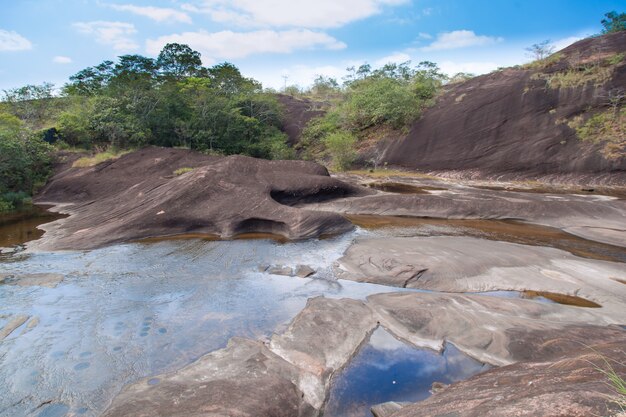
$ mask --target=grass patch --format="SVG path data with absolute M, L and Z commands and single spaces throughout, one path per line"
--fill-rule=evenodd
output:
M 551 55 L 546 58 L 538 60 L 522 65 L 521 68 L 524 69 L 542 70 L 547 68 L 555 64 L 561 60 L 563 56 L 560 52 L 558 52 Z
M 348 174 L 359 175 L 371 178 L 380 178 L 397 177 L 418 178 L 435 179 L 439 179 L 438 177 L 430 175 L 417 172 L 409 171 L 405 171 L 389 169 L 382 169 L 380 170 L 350 170 L 345 172 Z
M 132 150 L 116 151 L 112 150 L 108 150 L 96 154 L 90 157 L 83 157 L 75 161 L 72 165 L 73 168 L 80 168 L 91 167 L 99 164 L 103 162 L 117 159 L 122 156 L 133 151 Z
M 602 153 L 605 158 L 612 160 L 618 159 L 626 156 L 626 108 L 622 108 L 616 109 L 607 109 L 594 115 L 585 121 L 579 116 L 571 120 L 568 124 L 569 127 L 575 129 L 578 137 L 582 140 L 594 143 L 604 143 Z
M 624 61 L 626 54 L 624 53 L 612 55 L 606 58 L 572 66 L 567 70 L 551 73 L 540 73 L 533 74 L 532 79 L 542 79 L 546 81 L 548 87 L 553 89 L 578 87 L 590 83 L 597 86 L 602 85 L 612 77 L 615 67 Z M 544 69 L 550 65 L 534 68 L 537 69 Z M 548 60 L 553 57 L 549 57 Z
M 194 168 L 188 167 L 183 167 L 178 169 L 177 169 L 174 171 L 173 172 L 174 175 L 179 176 L 188 172 L 190 172 L 194 170 Z

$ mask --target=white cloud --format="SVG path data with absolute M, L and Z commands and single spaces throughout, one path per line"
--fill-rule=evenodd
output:
M 60 64 L 69 64 L 73 62 L 71 58 L 70 57 L 62 56 L 55 56 L 52 61 L 55 63 Z
M 377 67 L 383 66 L 388 63 L 395 63 L 397 64 L 406 62 L 411 60 L 411 56 L 409 54 L 402 52 L 397 52 L 379 59 L 374 62 L 375 66 L 379 66 Z
M 420 32 L 418 35 L 418 39 L 431 39 L 433 38 L 432 35 L 429 34 L 424 32 Z
M 253 54 L 266 53 L 288 53 L 301 49 L 308 49 L 321 48 L 333 50 L 344 49 L 346 45 L 325 33 L 302 29 L 280 31 L 264 30 L 248 32 L 240 32 L 224 31 L 211 33 L 206 31 L 188 32 L 160 37 L 154 40 L 150 39 L 146 41 L 147 52 L 156 56 L 166 43 L 180 43 L 185 44 L 202 53 L 205 64 L 213 62 L 219 59 L 233 59 L 242 58 Z
M 555 48 L 555 51 L 558 51 L 580 40 L 584 38 L 583 36 L 572 36 L 566 38 L 560 39 L 552 43 Z
M 0 29 L 0 51 L 15 51 L 28 50 L 32 49 L 32 44 L 30 41 L 14 31 L 9 31 Z
M 493 62 L 463 62 L 443 61 L 438 63 L 441 70 L 447 75 L 451 76 L 460 72 L 471 73 L 477 75 L 488 73 L 494 70 L 503 65 Z
M 410 0 L 319 0 L 315 1 L 271 0 L 204 0 L 198 4 L 186 4 L 182 6 L 184 10 L 195 12 L 207 13 L 214 21 L 248 27 L 291 27 L 324 28 L 339 27 L 351 22 L 362 19 L 381 13 L 384 6 L 395 6 L 407 3 Z
M 73 25 L 79 32 L 95 36 L 97 42 L 107 45 L 111 45 L 115 50 L 126 51 L 137 49 L 139 45 L 130 37 L 137 32 L 133 24 L 121 22 L 101 21 L 93 21 L 91 22 L 76 22 Z
M 458 31 L 447 32 L 438 34 L 436 40 L 426 47 L 420 48 L 424 51 L 430 51 L 452 49 L 476 46 L 483 46 L 493 44 L 502 41 L 504 38 L 476 35 L 473 31 L 465 30 L 456 30 Z
M 164 8 L 149 6 L 137 6 L 129 4 L 120 5 L 114 4 L 107 4 L 107 6 L 119 11 L 125 11 L 149 18 L 158 22 L 164 22 L 169 21 L 187 23 L 191 24 L 193 19 L 186 13 L 181 11 L 169 8 Z

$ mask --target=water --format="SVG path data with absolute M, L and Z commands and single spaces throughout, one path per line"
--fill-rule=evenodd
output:
M 68 415 L 98 416 L 123 386 L 140 378 L 178 369 L 207 353 L 223 347 L 232 336 L 265 339 L 282 330 L 305 305 L 308 298 L 319 296 L 363 299 L 369 294 L 398 291 L 402 289 L 335 279 L 331 266 L 358 236 L 467 233 L 467 225 L 430 223 L 421 226 L 401 224 L 402 228 L 366 231 L 362 229 L 336 238 L 282 244 L 271 240 L 212 241 L 208 239 L 179 239 L 117 245 L 91 251 L 0 254 L 0 273 L 61 273 L 65 278 L 56 288 L 0 285 L 0 327 L 19 315 L 29 318 L 0 343 L 0 384 L 4 389 L 0 399 L 0 417 L 33 416 L 52 417 Z M 466 378 L 484 368 L 449 344 L 443 354 L 414 348 L 396 340 L 382 329 L 378 329 L 352 362 L 335 379 L 326 415 L 369 415 L 369 406 L 386 401 L 415 401 L 426 397 L 433 381 L 448 382 Z M 21 218 L 20 225 L 0 223 L 0 231 L 21 230 L 7 245 L 19 245 L 38 234 L 36 225 L 52 219 L 39 214 L 32 218 Z M 309 265 L 318 272 L 309 280 L 259 273 L 258 265 L 282 265 L 294 267 L 299 264 Z M 519 296 L 519 293 L 493 292 L 491 296 Z
M 404 402 L 414 402 L 422 400 L 431 395 L 430 390 L 433 382 L 449 383 L 465 379 L 488 368 L 489 367 L 465 355 L 451 344 L 447 343 L 443 353 L 413 347 L 398 340 L 382 328 L 378 328 L 349 364 L 335 377 L 323 417 L 371 417 L 370 408 L 374 405 L 389 401 Z
M 13 213 L 5 214 L 0 214 L 0 247 L 11 247 L 22 244 L 28 241 L 40 238 L 44 232 L 36 228 L 38 225 L 56 220 L 65 217 L 64 215 L 47 211 L 44 207 L 34 206 L 28 209 Z
M 139 378 L 177 369 L 209 352 L 224 347 L 232 335 L 262 339 L 283 328 L 305 305 L 308 298 L 320 295 L 361 299 L 370 294 L 399 290 L 395 288 L 334 280 L 331 266 L 356 236 L 357 232 L 336 238 L 284 244 L 266 240 L 213 242 L 201 240 L 172 240 L 155 243 L 118 245 L 92 251 L 17 254 L 0 263 L 0 272 L 23 273 L 55 272 L 63 274 L 66 278 L 55 288 L 0 285 L 0 318 L 21 315 L 39 318 L 39 324 L 29 330 L 27 321 L 0 343 L 0 386 L 5 387 L 0 402 L 0 416 L 53 415 L 64 412 L 93 416 L 102 412 L 122 386 Z M 309 265 L 318 271 L 314 279 L 302 279 L 257 272 L 260 264 Z

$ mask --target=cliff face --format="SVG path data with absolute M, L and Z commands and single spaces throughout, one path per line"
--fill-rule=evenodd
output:
M 623 148 L 616 148 L 609 156 L 604 140 L 582 140 L 575 130 L 595 114 L 611 111 L 611 98 L 626 90 L 626 31 L 609 35 L 581 40 L 540 63 L 530 64 L 520 68 L 510 68 L 448 86 L 434 107 L 428 109 L 412 127 L 407 135 L 384 146 L 384 160 L 390 164 L 426 171 L 462 171 L 461 175 L 505 178 L 554 177 L 611 184 L 626 184 L 626 155 Z M 617 134 L 623 140 L 623 115 Z

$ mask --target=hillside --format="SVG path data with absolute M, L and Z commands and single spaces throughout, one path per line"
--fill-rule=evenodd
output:
M 413 124 L 405 137 L 383 144 L 384 160 L 389 164 L 422 171 L 455 171 L 459 176 L 480 177 L 557 179 L 578 182 L 594 182 L 617 185 L 626 183 L 626 157 L 624 151 L 624 90 L 626 86 L 626 31 L 582 40 L 542 61 L 517 68 L 509 68 L 448 86 L 433 107 L 426 110 L 421 118 Z M 576 132 L 594 115 L 615 111 L 622 112 L 615 117 L 621 117 L 612 133 L 602 129 L 583 141 Z M 612 143 L 603 140 L 613 134 Z

